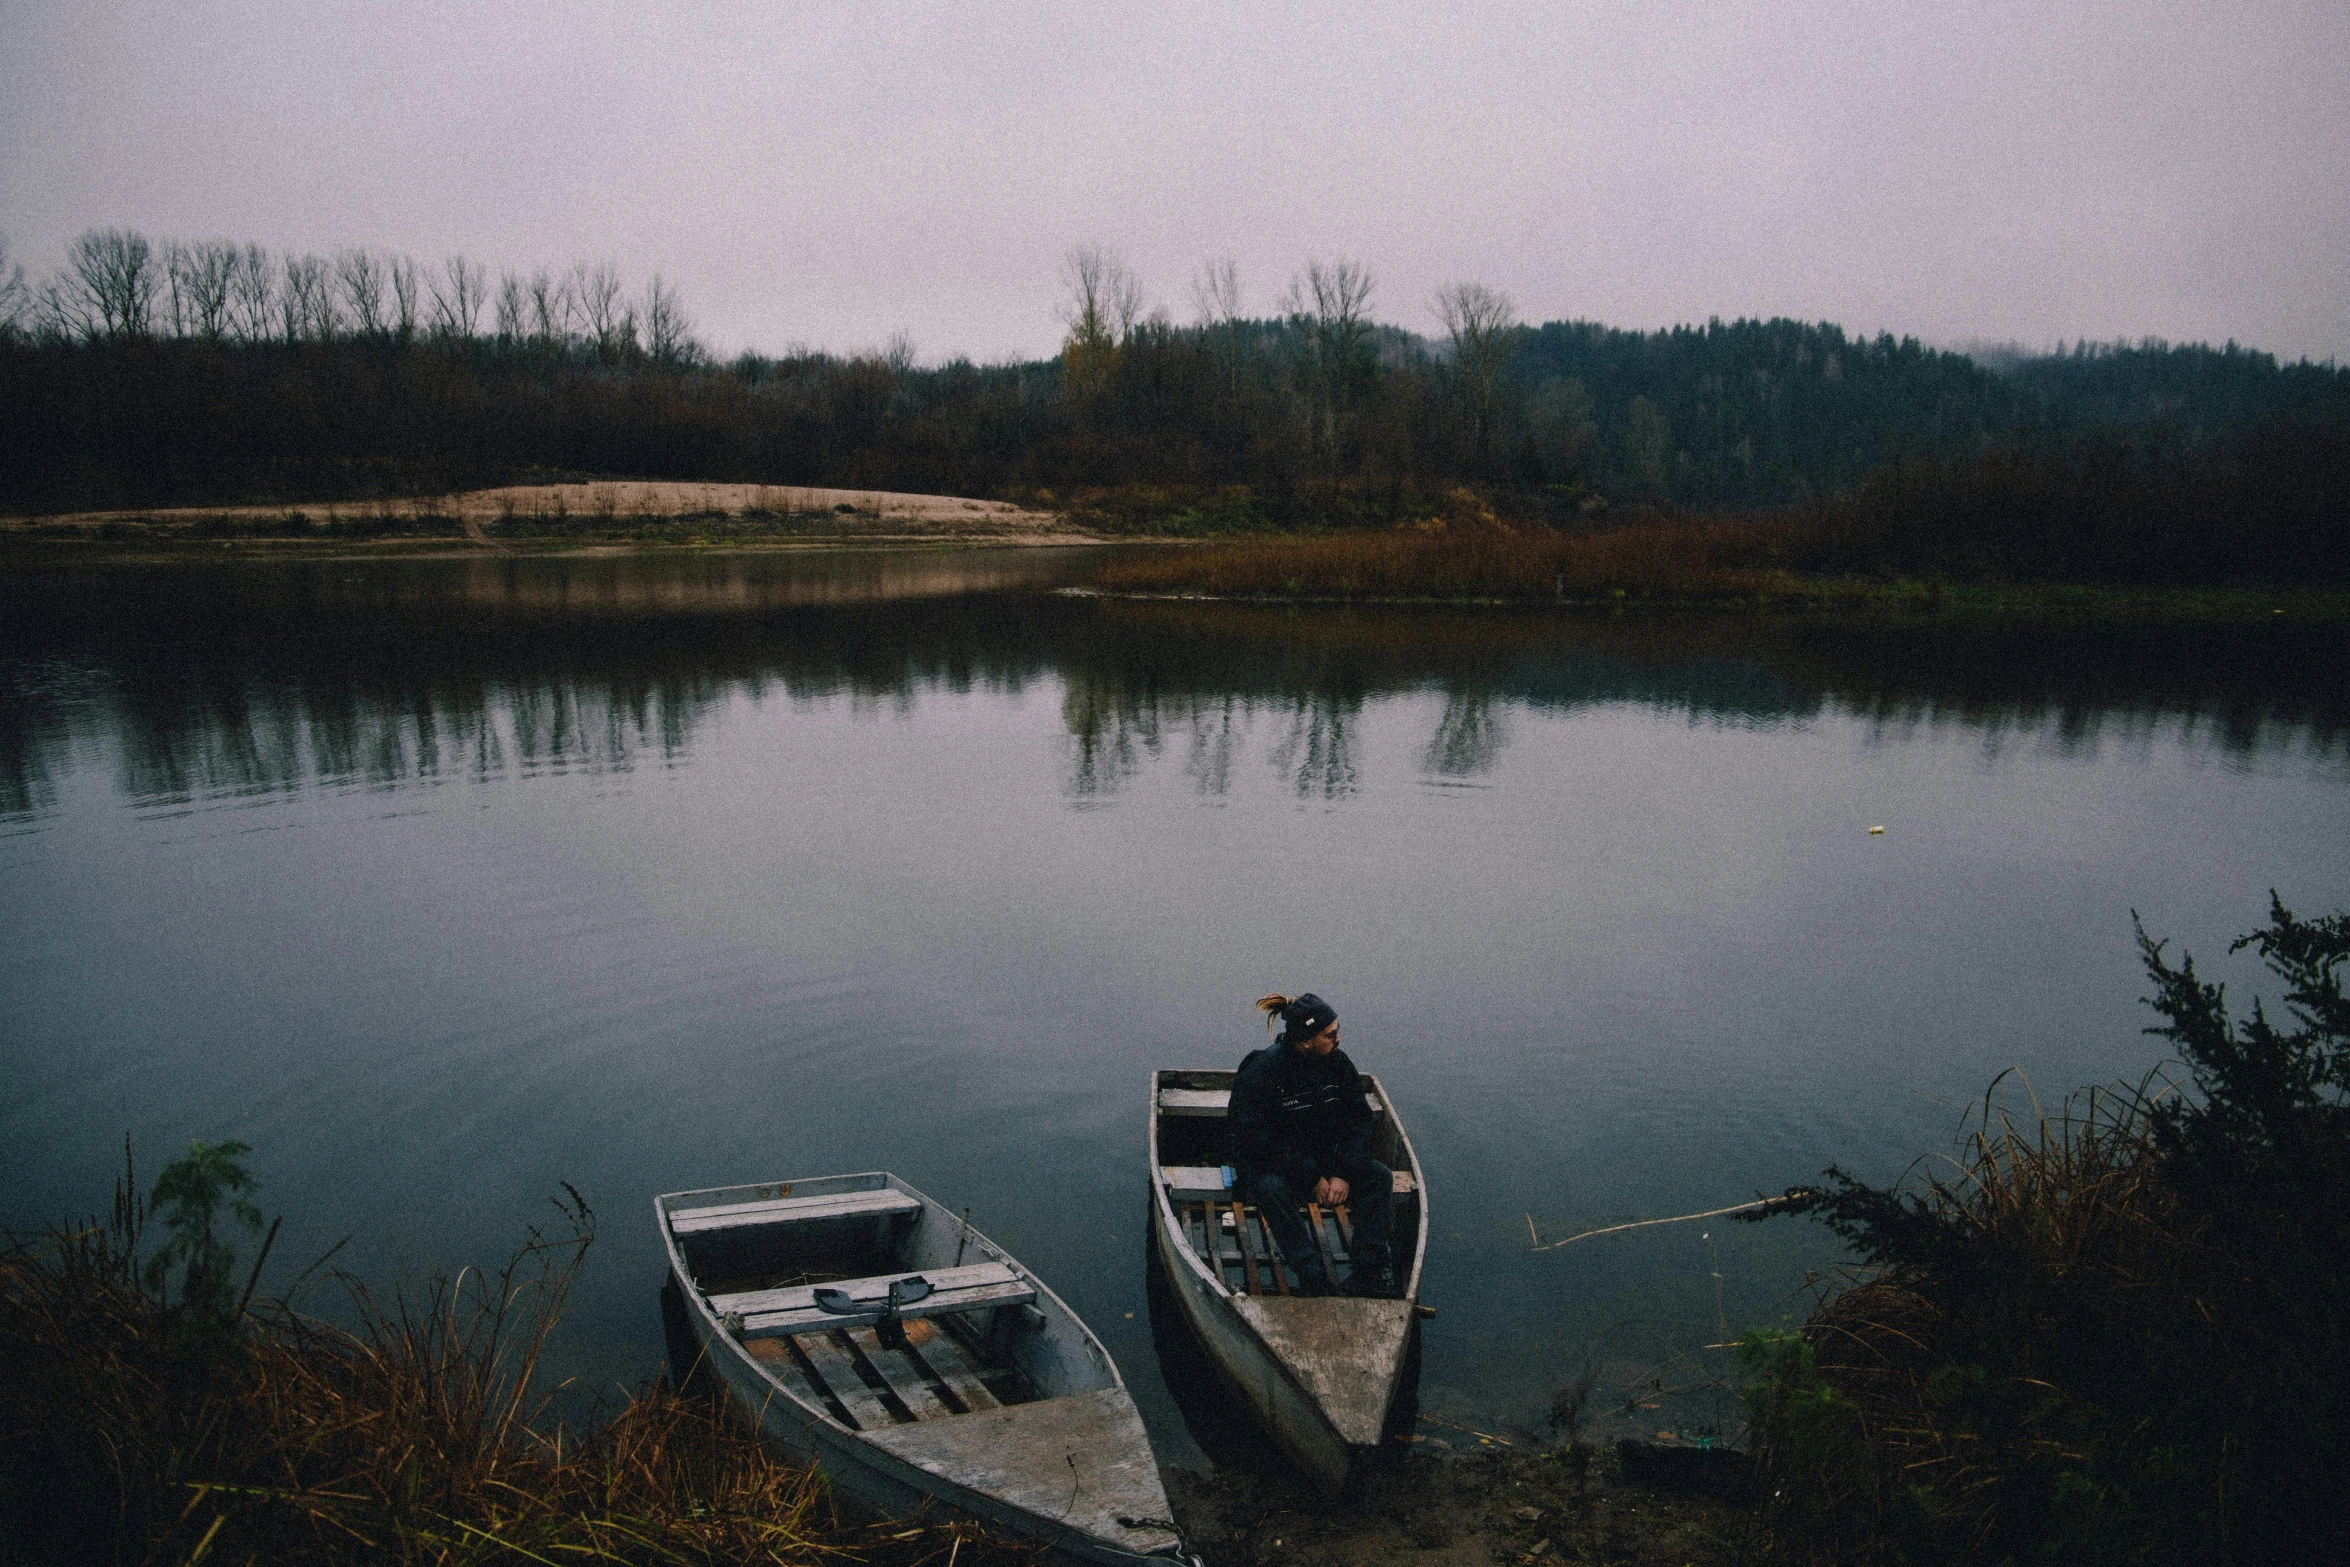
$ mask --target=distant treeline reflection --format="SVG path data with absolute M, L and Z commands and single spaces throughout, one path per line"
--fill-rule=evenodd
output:
M 396 578 L 329 565 L 207 572 L 193 589 L 187 569 L 16 576 L 0 588 L 0 813 L 43 812 L 68 769 L 110 749 L 124 795 L 151 804 L 329 787 L 377 787 L 555 771 L 614 770 L 684 758 L 715 710 L 732 701 L 847 702 L 885 712 L 931 696 L 1059 684 L 1066 737 L 1065 788 L 1075 801 L 1104 800 L 1163 758 L 1203 793 L 1223 794 L 1248 765 L 1271 766 L 1301 796 L 1340 800 L 1361 786 L 1360 722 L 1374 701 L 1418 694 L 1438 699 L 1418 765 L 1429 778 L 1467 778 L 1494 767 L 1518 716 L 1624 703 L 1720 724 L 1776 724 L 1840 713 L 1891 729 L 1962 724 L 1994 746 L 2014 742 L 2084 748 L 2169 727 L 2193 743 L 2233 754 L 2342 752 L 2350 688 L 2337 632 L 2321 625 L 1899 627 L 1822 619 L 1402 608 L 1282 609 L 1228 604 L 1119 602 L 1031 593 L 893 597 L 924 579 L 868 580 L 866 592 L 740 580 L 616 583 L 592 574 L 614 562 L 465 562 L 437 578 L 421 565 Z M 521 572 L 505 593 L 482 590 L 483 572 Z

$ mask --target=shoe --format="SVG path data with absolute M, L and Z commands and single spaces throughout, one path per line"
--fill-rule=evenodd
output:
M 1361 1298 L 1390 1298 L 1397 1292 L 1389 1255 L 1385 1246 L 1367 1246 L 1354 1258 L 1345 1290 L 1346 1295 Z

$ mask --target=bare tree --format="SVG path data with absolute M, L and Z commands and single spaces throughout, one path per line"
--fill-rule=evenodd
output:
M 247 245 L 237 257 L 231 281 L 229 316 L 232 328 L 246 342 L 266 341 L 272 333 L 276 287 L 275 266 L 267 252 L 257 245 Z
M 1230 393 L 1237 395 L 1245 325 L 1242 309 L 1242 295 L 1235 258 L 1225 257 L 1207 260 L 1193 280 L 1193 297 L 1200 325 L 1206 333 L 1213 334 L 1227 370 Z
M 404 342 L 412 339 L 418 330 L 421 318 L 422 290 L 418 268 L 413 259 L 406 256 L 393 256 L 387 268 L 392 301 L 392 324 L 395 337 Z
M 1198 321 L 1203 326 L 1218 326 L 1239 319 L 1241 314 L 1241 291 L 1235 258 L 1223 257 L 1204 261 L 1192 284 L 1192 294 Z
M 98 335 L 99 329 L 86 301 L 66 274 L 52 274 L 35 289 L 31 314 L 35 333 L 46 339 L 86 339 Z
M 335 303 L 331 270 L 325 259 L 312 254 L 288 255 L 283 261 L 278 303 L 284 338 L 288 341 L 330 341 L 340 329 L 340 315 Z
M 353 329 L 361 334 L 372 337 L 383 335 L 390 325 L 386 307 L 386 294 L 389 282 L 387 263 L 366 248 L 354 248 L 340 252 L 335 261 L 335 279 L 340 288 L 344 310 Z
M 1071 248 L 1064 259 L 1061 278 L 1067 295 L 1063 315 L 1074 340 L 1091 347 L 1107 347 L 1125 339 L 1142 313 L 1142 292 L 1139 280 L 1116 251 L 1092 242 Z
M 9 257 L 5 238 L 0 236 L 0 340 L 15 338 L 27 332 L 33 317 L 34 297 L 26 282 L 22 265 Z
M 642 311 L 647 353 L 660 365 L 673 366 L 687 362 L 692 356 L 690 325 L 676 289 L 656 273 L 649 282 L 644 297 Z
M 152 329 L 154 303 L 159 281 L 154 254 L 146 238 L 133 231 L 109 228 L 84 231 L 69 247 L 65 289 L 79 307 L 78 314 L 89 332 L 110 336 L 146 336 Z
M 185 245 L 174 243 L 168 246 L 166 263 L 173 333 L 217 340 L 228 331 L 231 317 L 231 295 L 240 257 L 236 245 L 227 241 L 203 241 Z
M 575 311 L 573 291 L 567 279 L 552 276 L 543 268 L 533 274 L 530 285 L 530 301 L 534 334 L 544 344 L 563 344 L 568 342 L 573 332 Z
M 1433 303 L 1452 344 L 1454 379 L 1470 416 L 1479 473 L 1491 478 L 1491 441 L 1500 372 L 1515 343 L 1520 323 L 1509 295 L 1476 283 L 1458 282 L 1438 290 Z
M 193 331 L 194 304 L 187 285 L 191 259 L 190 249 L 178 241 L 167 239 L 162 242 L 163 268 L 163 325 L 169 335 L 176 338 L 191 335 Z
M 1139 281 L 1116 252 L 1098 244 L 1089 243 L 1073 247 L 1065 256 L 1060 275 L 1065 292 L 1063 318 L 1070 330 L 1061 350 L 1064 383 L 1081 396 L 1090 394 L 1107 380 L 1116 361 L 1120 344 L 1130 336 L 1143 304 Z
M 1315 437 L 1335 469 L 1358 382 L 1371 371 L 1369 310 L 1375 287 L 1374 275 L 1359 262 L 1340 260 L 1332 262 L 1311 261 L 1286 289 L 1282 303 L 1300 350 Z
M 495 301 L 495 333 L 502 345 L 511 346 L 524 340 L 527 335 L 527 312 L 524 285 L 514 273 L 502 273 Z
M 468 339 L 475 335 L 487 294 L 486 270 L 481 264 L 469 261 L 461 254 L 452 254 L 445 258 L 440 274 L 430 280 L 434 332 L 444 337 Z
M 583 263 L 574 266 L 569 282 L 588 333 L 600 358 L 607 363 L 615 362 L 634 344 L 636 328 L 634 313 L 625 304 L 621 280 L 616 269 L 609 262 L 592 268 Z
M 1284 309 L 1291 315 L 1301 317 L 1312 331 L 1344 349 L 1356 348 L 1368 337 L 1368 312 L 1375 288 L 1375 277 L 1361 263 L 1343 259 L 1334 262 L 1308 261 L 1305 271 L 1293 280 L 1284 298 Z

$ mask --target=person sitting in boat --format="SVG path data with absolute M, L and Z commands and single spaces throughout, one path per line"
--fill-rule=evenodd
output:
M 1351 1206 L 1354 1259 L 1346 1293 L 1389 1296 L 1394 1290 L 1389 1243 L 1393 1172 L 1373 1155 L 1374 1123 L 1359 1072 L 1340 1046 L 1335 1010 L 1317 995 L 1295 995 L 1270 994 L 1255 1003 L 1281 1031 L 1276 1041 L 1245 1058 L 1236 1075 L 1228 1104 L 1239 1196 L 1258 1207 L 1307 1294 L 1330 1294 L 1334 1285 L 1299 1209 L 1309 1201 L 1327 1208 Z

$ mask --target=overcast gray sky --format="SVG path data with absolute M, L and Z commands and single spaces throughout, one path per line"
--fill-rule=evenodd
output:
M 1306 256 L 1355 257 L 1373 268 L 1380 317 L 1427 331 L 1431 290 L 1457 278 L 1506 288 L 1529 320 L 1583 316 L 1627 327 L 1782 314 L 1958 344 L 1970 339 L 2234 338 L 2289 356 L 2350 358 L 2350 2 L 1934 4 L 1923 1 L 1427 5 L 674 4 L 0 0 L 0 235 L 36 275 L 93 224 L 323 251 L 364 243 L 518 269 L 596 259 L 677 282 L 700 335 L 716 349 L 869 348 L 904 330 L 923 360 L 1050 353 L 1057 340 L 1058 260 L 1082 240 L 1123 251 L 1156 301 L 1188 320 L 1190 275 L 1206 256 L 1237 257 L 1249 307 L 1264 312 Z

